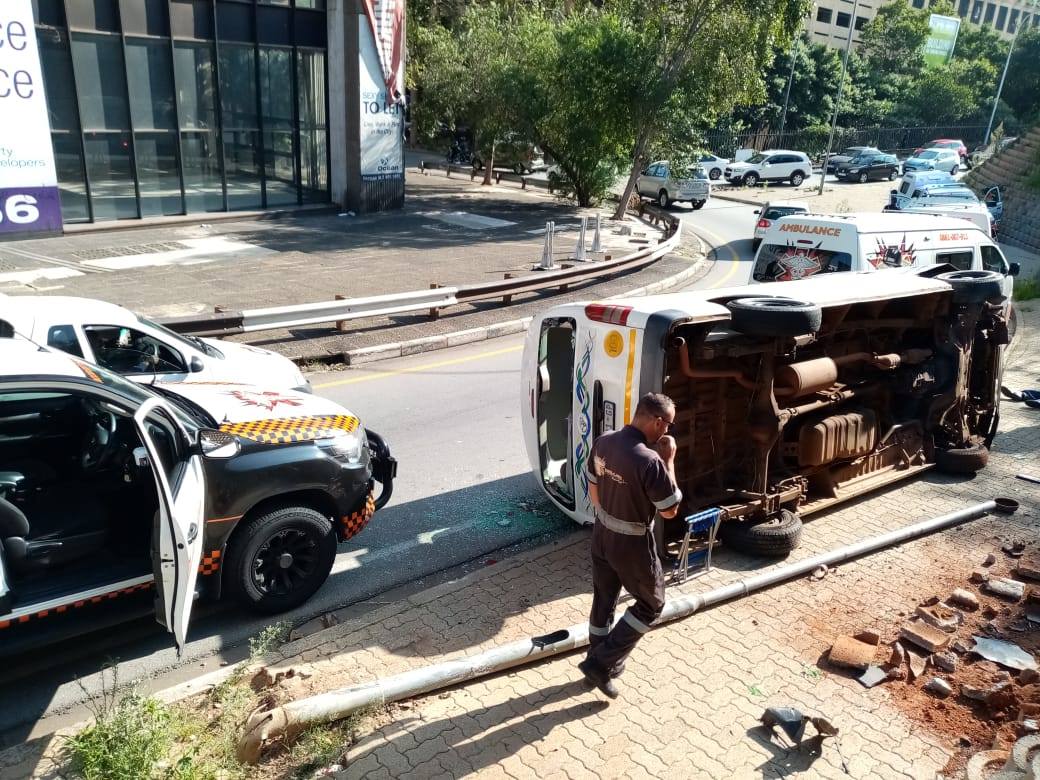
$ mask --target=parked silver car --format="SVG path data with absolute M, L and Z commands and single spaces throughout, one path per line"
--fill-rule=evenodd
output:
M 663 208 L 667 208 L 674 202 L 689 202 L 695 210 L 702 208 L 709 198 L 711 191 L 711 184 L 704 169 L 696 165 L 690 167 L 682 178 L 672 178 L 669 161 L 656 161 L 643 170 L 637 179 L 636 188 L 639 195 L 653 199 Z

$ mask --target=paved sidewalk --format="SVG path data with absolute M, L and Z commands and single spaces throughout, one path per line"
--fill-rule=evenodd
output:
M 865 537 L 1000 495 L 1015 497 L 1023 506 L 1013 517 L 992 516 L 840 566 L 821 581 L 797 580 L 658 629 L 645 637 L 627 666 L 620 700 L 610 703 L 579 685 L 575 653 L 389 707 L 370 731 L 346 751 L 340 780 L 410 777 L 615 778 L 623 777 L 744 778 L 773 777 L 934 778 L 952 758 L 988 748 L 994 730 L 952 699 L 941 705 L 905 682 L 867 690 L 825 663 L 825 653 L 836 636 L 876 627 L 887 642 L 922 600 L 966 585 L 969 574 L 991 550 L 999 559 L 990 573 L 1007 574 L 1013 562 L 1000 552 L 1002 542 L 1017 538 L 1036 546 L 1040 488 L 1015 478 L 1021 470 L 1035 470 L 1040 442 L 1040 413 L 1007 402 L 989 467 L 972 480 L 931 473 L 812 519 L 794 561 Z M 301 673 L 287 695 L 293 698 L 390 675 L 584 621 L 591 598 L 585 531 L 552 547 L 486 568 L 452 586 L 386 610 L 380 619 L 345 623 L 285 646 L 288 657 L 271 672 L 291 667 Z M 842 733 L 824 743 L 821 755 L 782 748 L 759 728 L 758 718 L 769 705 L 789 705 L 830 718 Z M 1004 383 L 1014 389 L 1036 387 L 1040 372 L 1040 311 L 1023 311 L 1023 330 L 1010 355 Z M 711 575 L 668 590 L 670 596 L 701 591 L 776 565 L 723 550 Z
M 579 217 L 596 214 L 546 196 L 507 186 L 482 187 L 465 177 L 426 176 L 409 169 L 406 208 L 399 212 L 359 216 L 304 212 L 283 216 L 81 234 L 0 244 L 0 292 L 75 295 L 111 300 L 149 316 L 170 316 L 212 311 L 217 306 L 240 309 L 329 300 L 335 296 L 362 297 L 429 288 L 430 284 L 452 285 L 498 280 L 506 273 L 527 274 L 541 257 L 546 222 L 554 219 L 558 228 L 555 245 L 557 261 L 565 259 L 576 248 Z M 291 355 L 300 354 L 299 339 L 309 339 L 308 354 L 337 354 L 351 349 L 446 333 L 524 317 L 546 306 L 546 299 L 562 300 L 555 291 L 515 297 L 512 307 L 490 302 L 446 310 L 439 321 L 431 322 L 423 313 L 352 321 L 348 333 L 338 334 L 329 324 L 261 334 L 266 346 Z M 602 298 L 669 278 L 690 266 L 696 255 L 667 257 L 645 269 L 598 283 L 571 287 L 568 296 Z M 633 236 L 624 236 L 607 226 L 603 236 L 604 251 L 617 258 L 656 240 L 659 230 L 636 222 Z

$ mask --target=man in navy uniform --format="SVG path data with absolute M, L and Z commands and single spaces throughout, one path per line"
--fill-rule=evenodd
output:
M 592 539 L 593 599 L 589 622 L 590 650 L 579 666 L 587 681 L 612 699 L 619 694 L 614 680 L 622 673 L 625 660 L 664 607 L 664 577 L 653 533 L 655 514 L 667 519 L 676 516 L 682 496 L 674 475 L 675 440 L 669 433 L 675 422 L 675 403 L 665 395 L 650 393 L 640 399 L 632 422 L 620 430 L 605 434 L 595 441 L 588 469 L 590 496 L 596 518 Z M 612 629 L 614 615 L 622 586 L 636 599 Z

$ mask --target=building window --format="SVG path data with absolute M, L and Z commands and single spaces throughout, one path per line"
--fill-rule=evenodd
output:
M 329 201 L 326 0 L 33 0 L 64 222 L 82 222 L 325 202 Z
M 832 20 L 832 9 L 821 7 L 817 9 L 816 21 L 820 23 L 830 24 Z
M 1000 6 L 997 14 L 995 26 L 997 30 L 1003 31 L 1007 20 L 1008 7 L 1004 6 Z
M 840 27 L 847 28 L 851 25 L 851 14 L 844 12 L 838 12 L 836 19 L 836 25 Z
M 983 23 L 991 25 L 994 19 L 996 7 L 993 3 L 987 3 L 984 18 Z
M 862 31 L 868 22 L 868 19 L 864 17 L 856 16 L 855 29 L 857 31 Z
M 1019 9 L 1012 9 L 1008 23 L 1007 31 L 1012 34 L 1016 32 L 1020 13 Z
M 329 199 L 328 148 L 328 133 L 326 113 L 326 56 L 324 51 L 300 49 L 298 59 L 300 147 L 302 193 L 304 202 L 321 202 Z
M 924 0 L 912 0 L 912 4 L 914 8 L 920 9 L 924 8 L 925 3 Z
M 960 17 L 966 18 L 969 12 L 971 3 L 970 0 L 960 0 L 957 12 Z
M 975 24 L 980 24 L 981 21 L 983 5 L 982 0 L 975 0 L 972 8 L 971 17 L 971 22 Z

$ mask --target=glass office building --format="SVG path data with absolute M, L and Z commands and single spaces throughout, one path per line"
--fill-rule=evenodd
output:
M 287 207 L 330 200 L 329 167 L 327 31 L 325 0 L 33 0 L 63 216 L 65 224 L 240 210 Z

